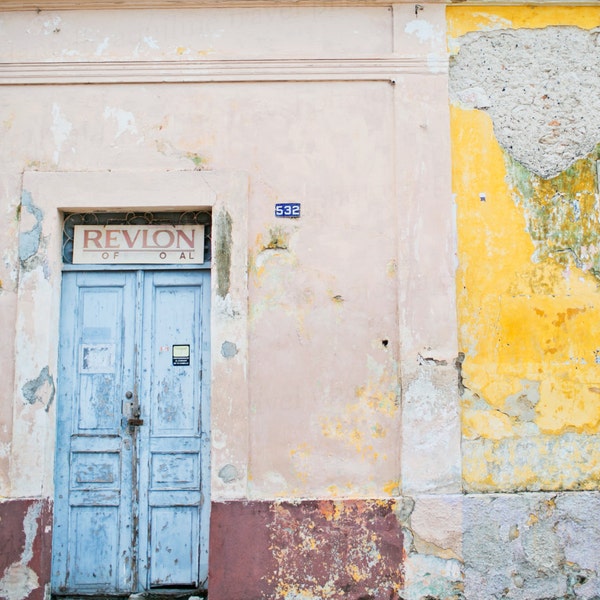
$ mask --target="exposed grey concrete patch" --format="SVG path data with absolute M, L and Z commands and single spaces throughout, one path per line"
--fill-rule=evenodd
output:
M 239 478 L 239 474 L 237 469 L 234 465 L 228 464 L 221 468 L 218 474 L 219 478 L 225 483 L 230 483 L 234 481 Z
M 21 205 L 28 213 L 34 217 L 35 222 L 30 230 L 21 232 L 19 240 L 19 258 L 22 263 L 33 257 L 38 251 L 40 246 L 42 235 L 42 229 L 43 213 L 41 209 L 34 205 L 32 197 L 28 191 L 24 190 L 22 194 Z M 21 209 L 20 218 L 25 218 Z
M 25 600 L 30 597 L 30 594 L 39 587 L 39 580 L 35 572 L 29 567 L 21 563 L 14 563 L 8 567 L 0 580 L 0 597 L 4 600 Z
M 461 37 L 459 54 L 450 60 L 450 99 L 468 108 L 487 110 L 493 121 L 496 138 L 506 151 L 530 170 L 546 179 L 557 175 L 566 169 L 576 160 L 589 154 L 600 140 L 600 79 L 597 74 L 600 61 L 600 29 L 586 30 L 575 27 L 549 27 L 542 29 L 525 29 L 473 32 Z
M 521 421 L 533 421 L 536 416 L 535 407 L 539 401 L 540 397 L 539 392 L 540 382 L 523 380 L 523 388 L 518 392 L 509 396 L 505 399 L 503 412 L 509 416 Z
M 225 210 L 221 210 L 217 216 L 216 223 L 217 238 L 215 244 L 215 251 L 217 278 L 217 293 L 222 299 L 228 294 L 230 286 L 231 257 L 232 237 L 232 220 L 230 214 Z
M 414 499 L 408 496 L 401 496 L 396 499 L 395 512 L 396 516 L 400 523 L 408 523 L 415 506 L 415 503 Z
M 31 505 L 26 514 L 23 521 L 23 528 L 26 538 L 21 560 L 22 564 L 28 564 L 34 557 L 34 553 L 33 546 L 37 536 L 40 515 L 42 510 L 42 502 L 36 502 Z
M 33 405 L 37 402 L 43 404 L 47 413 L 54 399 L 55 393 L 55 385 L 52 376 L 50 375 L 48 365 L 41 370 L 38 377 L 25 383 L 22 387 L 22 392 L 25 399 L 28 403 Z
M 224 341 L 221 347 L 221 353 L 223 357 L 228 358 L 232 358 L 238 353 L 238 349 L 235 343 L 227 341 Z
M 463 522 L 464 526 L 463 549 L 465 568 L 465 596 L 481 600 L 497 600 L 504 598 L 522 600 L 600 598 L 600 494 L 596 492 L 577 492 L 579 493 L 488 495 L 466 496 L 463 503 Z

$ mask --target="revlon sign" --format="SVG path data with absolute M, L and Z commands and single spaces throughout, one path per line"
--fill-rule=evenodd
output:
M 73 264 L 200 264 L 204 262 L 204 225 L 80 225 L 74 227 Z

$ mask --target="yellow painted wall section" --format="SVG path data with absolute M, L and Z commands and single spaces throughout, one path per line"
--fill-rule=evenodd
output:
M 545 179 L 527 169 L 501 147 L 495 136 L 491 117 L 483 110 L 464 108 L 455 103 L 451 111 L 451 132 L 453 148 L 453 184 L 457 205 L 459 267 L 457 287 L 460 350 L 464 352 L 462 416 L 464 488 L 472 491 L 596 489 L 600 480 L 599 450 L 600 416 L 600 237 L 597 168 L 600 146 L 556 176 Z M 460 51 L 460 37 L 468 32 L 568 25 L 589 29 L 600 25 L 600 10 L 595 8 L 535 7 L 448 7 L 449 46 L 453 55 Z
M 559 6 L 550 7 L 532 6 L 500 6 L 487 8 L 466 6 L 458 7 L 447 8 L 448 24 L 447 30 L 450 40 L 455 39 L 469 32 L 511 28 L 540 28 L 557 25 L 564 26 L 576 26 L 585 29 L 591 29 L 600 25 L 600 14 L 597 8 L 593 7 Z

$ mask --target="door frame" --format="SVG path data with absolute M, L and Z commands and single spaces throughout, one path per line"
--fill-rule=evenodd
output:
M 212 214 L 212 248 L 210 318 L 211 374 L 210 378 L 211 460 L 211 502 L 248 497 L 248 374 L 248 177 L 245 173 L 184 171 L 158 172 L 48 172 L 30 171 L 23 174 L 19 242 L 20 283 L 17 296 L 15 351 L 17 356 L 14 387 L 15 391 L 15 423 L 34 423 L 22 432 L 15 431 L 11 472 L 21 491 L 51 500 L 54 496 L 54 464 L 56 437 L 55 383 L 58 363 L 58 343 L 62 269 L 62 216 L 64 212 L 128 211 L 161 211 L 210 210 Z M 33 404 L 23 396 L 28 383 L 40 377 L 40 373 L 46 374 L 52 393 Z M 37 439 L 41 442 L 32 448 L 30 439 Z M 32 412 L 40 416 L 32 419 Z

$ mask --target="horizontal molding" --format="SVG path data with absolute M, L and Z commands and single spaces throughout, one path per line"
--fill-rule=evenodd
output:
M 434 74 L 447 72 L 448 62 L 446 57 L 428 59 L 421 57 L 389 57 L 385 58 L 357 59 L 275 59 L 251 60 L 109 61 L 75 62 L 26 62 L 0 63 L 0 85 L 116 83 L 150 83 L 298 81 L 393 81 L 397 76 L 415 74 Z
M 166 9 L 189 8 L 246 8 L 269 7 L 296 7 L 300 6 L 323 7 L 339 6 L 344 7 L 379 6 L 390 6 L 394 4 L 414 4 L 415 0 L 249 0 L 21 0 L 0 0 L 0 11 L 13 11 L 42 10 L 46 11 L 63 10 L 96 10 L 119 9 Z M 535 5 L 592 6 L 598 6 L 599 0 L 455 0 L 423 0 L 421 4 L 436 4 L 481 6 L 498 5 L 516 6 Z
M 0 0 L 0 10 L 14 11 L 23 10 L 34 10 L 127 9 L 152 9 L 221 7 L 226 8 L 312 6 L 355 6 L 389 6 L 394 3 L 414 4 L 414 0 L 400 0 L 400 2 L 392 2 L 388 0 L 22 0 Z M 428 4 L 444 4 L 446 0 L 428 0 Z

